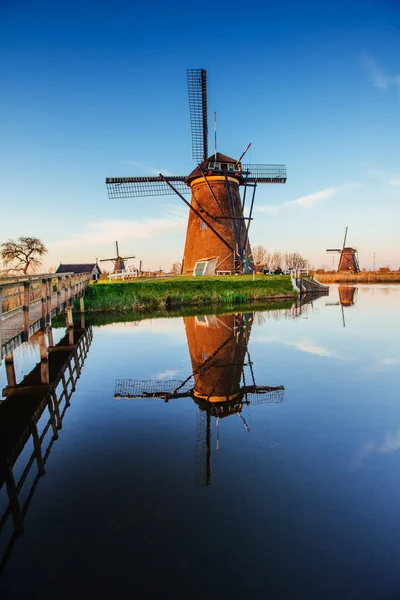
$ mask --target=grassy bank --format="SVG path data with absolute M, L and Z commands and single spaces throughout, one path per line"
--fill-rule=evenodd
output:
M 319 282 L 324 283 L 389 283 L 400 284 L 400 272 L 396 271 L 384 273 L 376 272 L 362 272 L 357 274 L 351 273 L 316 273 L 315 277 Z
M 134 281 L 94 284 L 87 289 L 85 300 L 85 307 L 88 312 L 142 312 L 147 313 L 189 306 L 196 307 L 209 305 L 216 306 L 224 305 L 228 306 L 248 303 L 294 299 L 296 295 L 291 283 L 289 276 L 256 276 L 254 282 L 252 276 L 199 277 L 180 277 L 164 279 L 157 279 L 148 281 L 139 279 Z

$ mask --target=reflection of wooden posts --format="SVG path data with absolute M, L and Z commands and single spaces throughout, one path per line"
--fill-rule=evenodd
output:
M 47 328 L 48 340 L 48 345 L 52 347 L 54 346 L 54 343 L 53 330 L 51 326 Z
M 73 306 L 69 305 L 66 308 L 66 324 L 67 328 L 72 328 L 73 326 L 72 307 Z
M 48 356 L 48 352 L 45 335 L 46 329 L 42 329 L 37 332 L 39 341 L 40 359 L 41 359 L 40 366 L 41 380 L 41 384 L 46 385 L 49 383 L 49 371 Z
M 13 354 L 6 355 L 5 362 L 7 380 L 7 383 L 8 387 L 15 387 L 16 385 L 16 375 L 15 370 L 14 359 Z
M 53 437 L 54 439 L 58 439 L 58 433 L 55 416 L 53 404 L 50 394 L 47 394 L 46 399 L 50 415 L 50 419 L 53 433 Z
M 81 311 L 80 320 L 80 324 L 82 329 L 85 329 L 85 316 L 84 311 Z
M 41 450 L 41 444 L 38 432 L 36 423 L 32 422 L 30 424 L 30 430 L 32 435 L 34 448 L 35 457 L 37 463 L 39 476 L 43 476 L 45 473 L 45 468 Z
M 30 281 L 24 281 L 23 287 L 24 289 L 23 312 L 23 331 L 26 338 L 29 338 L 29 314 L 30 296 L 30 292 L 31 286 Z
M 59 405 L 57 397 L 55 390 L 53 390 L 50 395 L 51 396 L 51 400 L 53 404 L 54 412 L 56 417 L 57 429 L 62 429 L 62 421 L 60 413 Z
M 12 469 L 8 463 L 4 460 L 3 464 L 5 483 L 6 481 L 6 487 L 9 500 L 10 512 L 11 512 L 14 525 L 15 533 L 20 535 L 23 531 L 23 520 L 18 497 L 18 493 Z

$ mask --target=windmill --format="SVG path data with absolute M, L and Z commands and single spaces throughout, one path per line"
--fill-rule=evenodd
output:
M 212 434 L 211 429 L 213 418 L 216 426 L 216 448 L 219 449 L 219 419 L 237 414 L 247 432 L 250 429 L 241 413 L 244 406 L 283 401 L 284 387 L 258 386 L 255 382 L 252 362 L 247 348 L 253 319 L 253 313 L 221 315 L 199 315 L 195 317 L 185 317 L 184 321 L 192 367 L 192 372 L 184 381 L 170 380 L 140 381 L 120 378 L 116 381 L 115 398 L 158 398 L 168 402 L 173 399 L 191 397 L 198 407 L 196 424 L 195 482 L 201 485 L 210 485 L 211 479 Z M 250 382 L 246 382 L 246 377 L 250 377 Z
M 111 177 L 106 179 L 109 198 L 115 200 L 125 198 L 175 194 L 190 208 L 189 213 L 182 269 L 182 273 L 198 275 L 212 274 L 217 271 L 232 272 L 250 272 L 253 264 L 249 239 L 249 227 L 252 220 L 253 208 L 257 184 L 286 183 L 286 169 L 285 165 L 261 164 L 242 164 L 241 161 L 251 144 L 249 144 L 238 160 L 217 152 L 214 142 L 214 153 L 208 157 L 207 78 L 206 71 L 202 69 L 188 69 L 187 74 L 192 140 L 192 156 L 198 164 L 188 176 L 166 176 L 162 175 L 151 177 Z M 245 216 L 246 202 L 248 198 L 248 216 Z M 191 203 L 183 196 L 191 194 Z M 243 191 L 241 198 L 239 191 L 240 187 Z
M 337 272 L 342 272 L 359 273 L 360 269 L 358 259 L 358 255 L 357 250 L 351 247 L 346 247 L 346 243 L 348 227 L 345 227 L 345 234 L 343 244 L 341 249 L 327 249 L 326 252 L 335 252 L 340 254 L 339 263 L 338 262 Z
M 116 257 L 112 258 L 105 259 L 101 259 L 100 262 L 110 261 L 113 262 L 114 266 L 114 272 L 118 272 L 123 271 L 126 269 L 124 260 L 125 261 L 132 258 L 135 258 L 135 256 L 121 257 L 119 253 L 118 241 L 115 242 L 116 252 Z

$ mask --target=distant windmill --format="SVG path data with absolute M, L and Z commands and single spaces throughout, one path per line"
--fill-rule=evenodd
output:
M 124 198 L 176 194 L 190 209 L 189 213 L 182 269 L 182 273 L 198 275 L 214 274 L 218 269 L 227 272 L 251 272 L 253 264 L 248 234 L 253 212 L 255 193 L 257 184 L 284 184 L 286 180 L 286 169 L 285 165 L 265 164 L 242 164 L 241 161 L 251 144 L 249 144 L 239 159 L 232 158 L 216 151 L 216 140 L 213 155 L 208 156 L 208 132 L 206 71 L 202 69 L 189 69 L 187 73 L 192 139 L 192 155 L 198 166 L 187 176 L 165 176 L 119 177 L 111 177 L 106 179 L 109 198 L 113 200 Z M 245 216 L 246 191 L 249 208 L 248 216 Z M 190 204 L 183 196 L 187 194 L 191 194 Z M 241 198 L 239 191 L 240 187 L 244 191 Z
M 342 272 L 359 273 L 360 269 L 358 259 L 358 254 L 356 249 L 351 247 L 346 247 L 346 243 L 348 227 L 345 227 L 345 234 L 342 249 L 327 249 L 326 252 L 336 252 L 340 254 L 337 272 Z
M 125 261 L 132 258 L 135 258 L 135 256 L 121 257 L 119 253 L 118 241 L 115 242 L 116 250 L 116 257 L 112 258 L 105 259 L 101 259 L 100 262 L 110 261 L 113 262 L 114 266 L 114 272 L 121 271 L 125 270 Z

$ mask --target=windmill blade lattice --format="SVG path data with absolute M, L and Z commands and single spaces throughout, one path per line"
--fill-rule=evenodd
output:
M 286 175 L 286 165 L 268 164 L 243 164 L 242 167 L 243 171 L 248 173 L 247 182 L 250 183 L 286 183 L 287 176 Z
M 208 126 L 207 103 L 207 86 L 206 71 L 203 69 L 187 69 L 187 75 L 191 126 L 192 140 L 192 157 L 198 162 L 204 161 L 208 155 Z
M 176 194 L 168 185 L 165 180 L 169 181 L 173 184 L 176 189 L 183 195 L 187 195 L 191 193 L 191 189 L 185 183 L 186 176 L 167 176 L 163 179 L 158 176 L 152 177 L 117 177 L 107 178 L 106 181 L 109 199 L 115 199 L 150 196 L 171 195 Z

